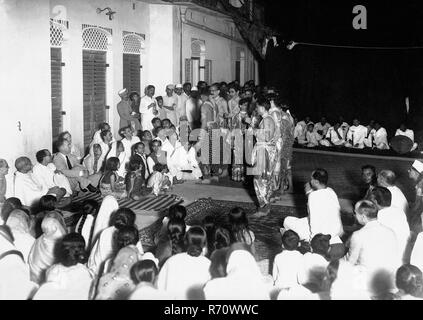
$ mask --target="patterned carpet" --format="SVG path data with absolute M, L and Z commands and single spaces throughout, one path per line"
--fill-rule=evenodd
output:
M 280 236 L 279 229 L 283 218 L 287 216 L 304 216 L 305 208 L 299 208 L 276 206 L 271 206 L 271 212 L 268 216 L 260 218 L 254 218 L 249 216 L 257 211 L 254 203 L 249 203 L 230 201 L 214 200 L 210 198 L 203 198 L 187 206 L 187 214 L 186 223 L 189 225 L 201 224 L 203 219 L 207 216 L 211 215 L 215 217 L 215 221 L 220 224 L 226 224 L 226 218 L 231 209 L 238 206 L 244 209 L 249 217 L 250 228 L 254 233 L 256 237 L 255 246 L 258 260 L 271 260 L 280 250 Z M 140 236 L 143 244 L 146 248 L 154 245 L 152 241 L 155 233 L 158 232 L 161 226 L 161 221 L 157 221 L 149 227 L 145 228 L 140 231 Z

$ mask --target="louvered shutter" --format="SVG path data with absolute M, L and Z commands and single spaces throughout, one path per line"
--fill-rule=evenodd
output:
M 192 82 L 191 59 L 185 59 L 185 82 Z
M 207 60 L 206 58 L 205 63 L 205 72 L 204 76 L 205 80 L 209 85 L 213 83 L 212 80 L 212 60 Z
M 52 136 L 54 142 L 58 136 L 63 129 L 62 112 L 62 57 L 61 48 L 51 48 L 51 92 L 52 114 Z
M 140 93 L 140 54 L 127 54 L 123 53 L 123 87 L 128 89 L 129 92 L 135 91 Z
M 105 110 L 106 104 L 106 52 L 102 51 L 83 50 L 83 95 L 84 99 L 83 103 L 84 125 L 84 145 L 88 147 L 94 133 L 97 129 L 99 123 L 104 122 L 106 118 Z

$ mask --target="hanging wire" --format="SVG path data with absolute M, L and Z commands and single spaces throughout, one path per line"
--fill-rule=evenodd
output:
M 286 46 L 287 50 L 291 50 L 297 45 L 301 45 L 319 47 L 341 48 L 354 49 L 362 49 L 383 50 L 402 50 L 419 49 L 423 49 L 423 46 L 414 46 L 396 47 L 392 47 L 370 46 L 357 46 L 343 45 L 321 44 L 317 43 L 301 42 L 290 41 Z

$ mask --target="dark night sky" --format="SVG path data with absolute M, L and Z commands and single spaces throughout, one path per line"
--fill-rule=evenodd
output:
M 264 76 L 266 84 L 277 87 L 291 102 L 295 113 L 301 117 L 309 114 L 317 120 L 322 115 L 334 118 L 341 114 L 351 122 L 352 118 L 357 116 L 365 122 L 372 118 L 380 121 L 392 134 L 400 121 L 407 120 L 415 131 L 421 130 L 423 139 L 423 70 L 423 49 L 411 50 L 374 50 L 327 48 L 319 48 L 300 45 L 289 51 L 283 45 L 276 48 L 269 46 L 264 65 Z M 279 40 L 320 43 L 325 44 L 362 46 L 423 46 L 423 1 L 374 1 L 326 0 L 262 1 L 265 6 L 267 24 L 281 33 Z M 356 30 L 352 27 L 353 7 L 359 4 L 367 7 L 367 30 Z M 410 115 L 406 114 L 404 101 L 406 96 L 410 96 Z

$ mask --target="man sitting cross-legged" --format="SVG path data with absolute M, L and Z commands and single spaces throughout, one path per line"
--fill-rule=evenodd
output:
M 56 198 L 61 198 L 66 194 L 66 190 L 57 186 L 50 188 L 38 184 L 34 179 L 32 173 L 33 166 L 30 159 L 26 157 L 19 157 L 15 162 L 15 166 L 17 170 L 15 174 L 14 186 L 15 190 L 15 197 L 21 200 L 22 204 L 29 207 L 33 207 L 37 205 L 41 197 L 47 194 L 51 194 L 56 196 Z
M 289 217 L 285 218 L 283 225 L 284 229 L 296 231 L 301 240 L 310 241 L 317 233 L 326 234 L 331 236 L 331 250 L 329 254 L 332 259 L 337 258 L 344 255 L 344 247 L 340 238 L 343 234 L 343 228 L 341 220 L 340 204 L 337 196 L 333 189 L 327 186 L 328 180 L 328 174 L 326 170 L 320 168 L 313 171 L 310 182 L 306 184 L 305 190 L 308 197 L 308 217 L 303 218 Z
M 70 154 L 70 148 L 69 144 L 66 140 L 62 140 L 58 142 L 58 148 L 59 152 L 54 155 L 53 162 L 57 169 L 61 171 L 68 179 L 71 185 L 73 191 L 80 191 L 87 192 L 86 188 L 91 192 L 97 192 L 97 190 L 93 185 L 97 185 L 100 178 L 100 173 L 89 175 L 87 168 L 80 164 L 78 160 L 74 156 Z

